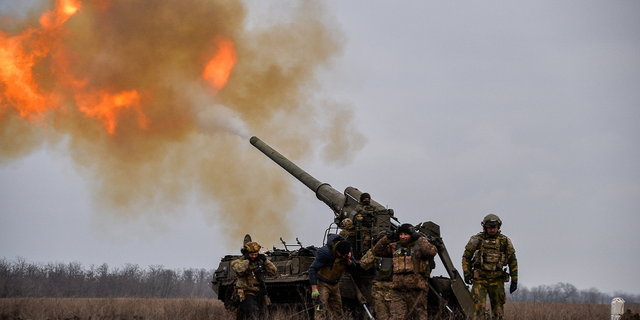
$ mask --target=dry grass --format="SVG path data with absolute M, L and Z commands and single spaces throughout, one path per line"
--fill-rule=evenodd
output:
M 67 319 L 71 320 L 82 319 L 100 320 L 105 319 L 131 320 L 146 319 L 174 319 L 179 320 L 204 319 L 213 320 L 233 318 L 220 301 L 212 299 L 153 299 L 131 298 L 12 298 L 8 299 L 0 299 L 0 319 L 39 320 L 51 319 L 62 320 Z
M 599 320 L 611 318 L 611 304 L 587 304 L 571 303 L 535 302 L 508 302 L 505 306 L 505 319 L 516 320 L 567 320 Z M 640 312 L 640 305 L 626 305 L 624 310 L 630 309 L 634 312 Z
M 151 299 L 129 298 L 8 298 L 0 300 L 0 320 L 8 319 L 33 320 L 73 320 L 86 319 L 96 320 L 105 319 L 128 320 L 157 319 L 175 320 L 222 319 L 234 319 L 235 315 L 226 310 L 220 301 L 212 299 Z M 562 319 L 572 320 L 576 319 L 610 319 L 610 304 L 587 304 L 516 302 L 508 302 L 505 306 L 505 319 L 515 320 Z M 292 318 L 290 312 L 279 311 L 272 314 L 270 319 L 287 319 Z M 640 312 L 640 305 L 627 305 L 624 310 L 630 309 L 634 312 Z

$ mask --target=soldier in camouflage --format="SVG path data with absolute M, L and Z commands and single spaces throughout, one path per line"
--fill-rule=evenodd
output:
M 244 316 L 244 319 L 258 319 L 259 315 L 263 309 L 265 305 L 268 305 L 268 296 L 266 296 L 264 281 L 264 276 L 274 276 L 277 271 L 275 265 L 262 254 L 259 253 L 261 247 L 257 242 L 246 242 L 242 249 L 243 257 L 233 261 L 231 267 L 238 277 L 236 285 L 238 299 L 240 303 L 240 310 Z
M 375 256 L 372 248 L 360 259 L 360 265 L 363 270 L 375 270 L 375 275 L 372 284 L 371 295 L 374 301 L 372 301 L 375 319 L 382 320 L 386 320 L 390 318 L 391 305 L 393 289 L 392 288 L 392 276 L 393 272 L 392 267 L 392 258 L 387 257 L 383 258 Z
M 372 237 L 371 232 L 373 225 L 375 214 L 375 207 L 370 204 L 371 197 L 370 197 L 369 193 L 362 193 L 360 197 L 360 202 L 355 209 L 354 222 L 356 233 L 357 244 L 355 247 L 358 258 L 371 248 L 371 241 Z
M 390 307 L 390 319 L 397 320 L 403 320 L 410 316 L 423 320 L 428 318 L 427 309 L 428 281 L 431 270 L 429 262 L 438 252 L 436 247 L 418 233 L 411 224 L 401 224 L 396 233 L 388 234 L 375 244 L 373 254 L 380 257 L 392 257 L 392 268 L 393 272 L 391 285 L 393 290 Z
M 463 254 L 462 265 L 465 282 L 472 285 L 472 297 L 474 301 L 476 319 L 484 319 L 487 293 L 489 296 L 493 319 L 504 319 L 503 309 L 506 299 L 504 285 L 511 277 L 510 294 L 517 290 L 518 272 L 517 261 L 514 248 L 511 240 L 499 231 L 502 223 L 498 215 L 490 214 L 482 220 L 483 231 L 471 237 Z M 503 267 L 508 265 L 509 273 Z

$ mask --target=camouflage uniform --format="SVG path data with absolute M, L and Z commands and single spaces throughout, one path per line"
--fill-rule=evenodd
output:
M 361 241 L 361 244 L 357 243 L 355 247 L 357 252 L 361 255 L 366 252 L 371 248 L 372 232 L 373 223 L 375 214 L 375 207 L 371 205 L 362 203 L 357 205 L 355 210 L 354 221 L 356 233 L 355 233 L 357 241 Z
M 376 256 L 393 258 L 393 271 L 392 284 L 393 292 L 391 302 L 391 314 L 390 319 L 404 320 L 408 315 L 413 315 L 419 319 L 428 319 L 427 306 L 428 280 L 431 271 L 428 261 L 437 254 L 437 248 L 426 240 L 424 237 L 412 238 L 405 243 L 399 242 L 393 242 L 385 235 L 374 247 L 373 252 Z
M 504 266 L 508 265 L 512 283 L 517 283 L 518 273 L 517 260 L 515 254 L 515 250 L 510 239 L 498 231 L 496 235 L 491 235 L 484 231 L 471 237 L 463 252 L 462 266 L 465 277 L 473 276 L 472 295 L 474 302 L 476 318 L 484 319 L 486 304 L 486 296 L 489 295 L 493 319 L 503 319 L 504 315 L 503 307 L 506 301 L 504 282 L 508 282 L 509 274 L 502 270 Z
M 372 303 L 375 316 L 375 319 L 386 320 L 390 318 L 390 314 L 393 288 L 392 290 L 392 258 L 384 258 L 376 257 L 370 249 L 362 258 L 360 261 L 360 266 L 365 270 L 369 270 L 375 268 L 376 274 L 372 282 L 371 295 L 373 299 Z
M 236 284 L 238 299 L 240 303 L 240 310 L 244 315 L 245 319 L 257 319 L 261 309 L 265 303 L 266 292 L 262 288 L 263 276 L 275 276 L 277 269 L 274 264 L 263 255 L 259 255 L 255 260 L 250 260 L 246 255 L 238 259 L 231 262 L 231 267 L 238 277 Z M 258 252 L 260 247 L 256 244 L 258 249 L 254 252 Z

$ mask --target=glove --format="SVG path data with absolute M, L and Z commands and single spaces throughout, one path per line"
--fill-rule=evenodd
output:
M 511 294 L 517 290 L 517 282 L 515 281 L 511 281 L 510 288 L 509 293 L 510 291 L 510 295 Z
M 472 285 L 473 282 L 472 277 L 470 274 L 469 275 L 465 275 L 464 278 L 465 283 L 470 284 L 468 285 Z
M 259 254 L 258 257 L 258 259 L 262 261 L 262 262 L 266 262 L 267 258 L 265 254 Z
M 414 240 L 414 241 L 420 238 L 421 236 L 422 235 L 418 232 L 414 232 L 411 236 L 412 240 Z
M 386 235 L 388 239 L 392 242 L 394 242 L 398 241 L 398 236 L 396 232 L 387 232 L 387 234 Z
M 319 297 L 319 293 L 318 289 L 312 291 L 311 296 L 312 300 L 317 300 Z

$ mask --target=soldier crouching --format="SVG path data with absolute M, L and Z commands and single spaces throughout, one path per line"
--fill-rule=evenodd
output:
M 391 319 L 403 320 L 412 315 L 419 319 L 428 319 L 427 311 L 428 281 L 430 274 L 429 260 L 437 254 L 437 248 L 418 233 L 411 224 L 402 224 L 395 234 L 389 234 L 382 238 L 373 248 L 373 254 L 380 257 L 391 257 L 393 266 L 392 286 L 393 290 L 391 305 Z
M 266 288 L 264 281 L 264 276 L 274 276 L 277 271 L 275 265 L 262 254 L 258 253 L 261 247 L 257 242 L 247 242 L 242 249 L 244 256 L 232 262 L 231 267 L 238 277 L 236 285 L 238 298 L 240 302 L 240 310 L 244 316 L 244 319 L 258 319 L 261 312 L 268 303 L 268 298 L 266 295 Z

